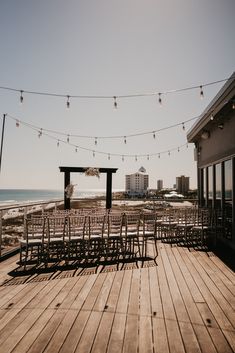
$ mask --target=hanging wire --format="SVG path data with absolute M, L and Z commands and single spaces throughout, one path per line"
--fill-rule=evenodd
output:
M 69 96 L 66 94 L 60 94 L 53 92 L 36 91 L 30 90 L 25 90 L 4 86 L 0 86 L 0 89 L 8 91 L 17 92 L 21 93 L 22 99 L 23 97 L 23 93 L 26 94 L 55 97 L 68 98 L 96 99 L 113 99 L 114 101 L 114 107 L 117 108 L 117 99 L 124 98 L 135 98 L 140 97 L 155 96 L 157 92 L 149 92 L 134 94 L 117 95 L 113 96 L 109 95 L 76 95 L 74 94 Z M 159 94 L 158 92 L 159 98 L 163 95 L 187 91 L 196 89 L 200 88 L 200 92 L 202 91 L 203 87 L 205 87 L 213 85 L 234 79 L 234 76 L 231 77 L 209 82 L 202 85 L 196 85 L 175 89 L 163 91 Z M 22 101 L 23 103 L 23 98 Z

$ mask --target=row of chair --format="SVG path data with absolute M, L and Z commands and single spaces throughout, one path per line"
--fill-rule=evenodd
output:
M 21 240 L 20 255 L 20 264 L 25 266 L 32 263 L 40 264 L 43 263 L 47 266 L 51 262 L 59 262 L 63 260 L 68 263 L 75 260 L 84 262 L 92 260 L 118 260 L 121 256 L 124 260 L 128 257 L 147 257 L 147 251 L 148 239 L 152 237 L 155 241 L 155 252 L 157 256 L 156 229 L 156 213 L 147 213 L 142 216 L 139 212 L 127 213 L 114 212 L 109 214 L 100 213 L 84 215 L 71 213 L 63 214 L 45 214 L 41 216 L 31 216 L 26 222 L 26 238 Z

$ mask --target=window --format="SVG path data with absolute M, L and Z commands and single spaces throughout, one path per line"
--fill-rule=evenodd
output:
M 221 175 L 221 164 L 216 164 L 215 169 L 216 177 L 215 181 L 216 179 L 216 200 L 221 200 L 222 196 L 222 192 Z
M 211 166 L 209 167 L 208 168 L 208 197 L 211 201 L 213 197 L 213 167 Z
M 224 162 L 224 196 L 225 200 L 224 209 L 225 215 L 224 213 L 225 229 L 225 236 L 230 239 L 232 236 L 232 160 L 228 160 Z

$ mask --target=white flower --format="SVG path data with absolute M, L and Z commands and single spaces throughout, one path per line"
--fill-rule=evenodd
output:
M 74 188 L 76 184 L 70 184 L 68 185 L 67 185 L 66 189 L 65 187 L 66 198 L 71 198 L 74 192 Z

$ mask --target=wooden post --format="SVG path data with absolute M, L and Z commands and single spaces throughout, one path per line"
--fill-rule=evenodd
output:
M 70 183 L 70 173 L 71 172 L 67 171 L 64 174 L 64 209 L 70 209 L 70 198 L 68 198 L 67 199 L 66 194 L 65 190 L 66 188 Z
M 112 206 L 112 172 L 107 172 L 106 187 L 106 209 L 110 209 Z

